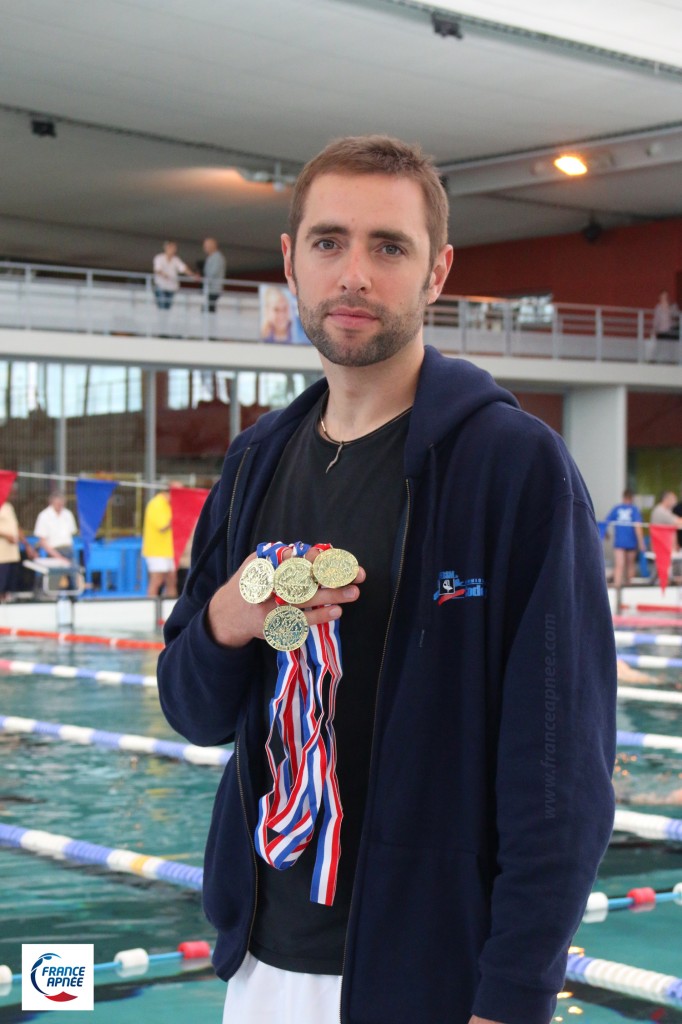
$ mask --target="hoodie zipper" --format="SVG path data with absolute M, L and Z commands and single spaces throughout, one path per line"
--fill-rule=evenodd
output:
M 241 769 L 240 749 L 241 745 L 241 731 L 235 742 L 235 757 L 237 778 L 244 820 L 254 871 L 254 886 L 253 907 L 246 945 L 246 951 L 248 951 L 255 921 L 258 896 L 258 875 L 255 851 L 248 820 Z M 229 539 L 233 513 L 240 476 L 251 449 L 249 445 L 245 450 L 236 473 L 228 514 L 226 529 L 226 541 L 229 550 Z
M 226 543 L 229 551 L 229 540 L 233 514 L 234 506 L 240 478 L 243 468 L 251 450 L 251 446 L 247 446 L 243 454 L 235 476 L 235 481 L 233 487 L 228 514 L 226 529 Z M 230 568 L 226 567 L 228 573 Z
M 254 845 L 253 840 L 249 826 L 240 765 L 240 748 L 241 732 L 235 744 L 235 753 L 237 777 L 242 807 L 254 872 L 254 884 L 253 907 L 246 945 L 246 951 L 248 951 L 254 926 L 257 907 L 258 893 L 258 873 Z
M 371 777 L 375 750 L 376 724 L 379 694 L 388 644 L 388 640 L 392 623 L 395 606 L 401 582 L 405 558 L 406 545 L 411 515 L 411 496 L 409 482 L 406 478 L 405 483 L 407 496 L 405 521 L 402 540 L 398 570 L 384 641 L 374 705 L 374 711 L 370 765 L 368 781 Z M 343 980 L 346 961 L 348 933 L 348 926 L 347 926 L 342 959 L 341 975 L 342 979 L 341 996 L 343 989 Z M 351 899 L 349 908 L 348 923 L 351 919 L 356 888 L 357 872 L 356 872 L 351 893 Z M 340 999 L 339 1010 L 339 1022 L 343 1024 L 343 1018 L 341 1008 L 342 999 Z

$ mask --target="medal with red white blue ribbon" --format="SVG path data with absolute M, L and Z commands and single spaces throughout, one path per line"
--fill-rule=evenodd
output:
M 274 695 L 270 703 L 270 729 L 266 744 L 266 753 L 273 783 L 271 791 L 260 799 L 258 822 L 254 837 L 256 851 L 270 865 L 280 870 L 291 867 L 311 842 L 318 826 L 317 847 L 310 894 L 311 901 L 326 905 L 334 903 L 341 849 L 340 836 L 343 814 L 336 772 L 336 743 L 333 725 L 338 684 L 342 675 L 339 622 L 335 621 L 311 626 L 303 643 L 295 649 L 277 650 L 278 675 Z M 311 546 L 300 542 L 289 546 L 277 541 L 257 545 L 257 557 L 270 560 L 275 569 L 275 594 L 297 595 L 299 586 L 305 588 L 305 572 L 298 574 L 299 580 L 283 579 L 281 587 L 277 587 L 277 568 L 306 555 Z M 276 730 L 284 750 L 282 759 L 277 763 L 272 747 Z M 285 563 L 283 557 L 288 549 L 292 557 Z M 315 545 L 320 550 L 329 549 L 330 545 Z M 286 603 L 282 596 L 275 596 L 279 604 Z

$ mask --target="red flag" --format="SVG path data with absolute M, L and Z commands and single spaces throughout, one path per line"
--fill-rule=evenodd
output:
M 659 524 L 650 526 L 651 545 L 654 553 L 660 586 L 665 590 L 669 582 L 669 574 L 676 537 L 676 526 Z
M 15 480 L 17 476 L 17 472 L 11 471 L 0 470 L 0 507 L 8 498 Z
M 177 567 L 200 514 L 202 507 L 209 493 L 209 489 L 178 487 L 170 487 L 170 501 L 172 517 L 172 529 L 174 552 L 174 560 Z

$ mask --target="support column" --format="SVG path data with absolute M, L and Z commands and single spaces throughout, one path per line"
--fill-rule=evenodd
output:
M 626 484 L 627 464 L 627 389 L 623 386 L 571 388 L 564 397 L 563 435 L 570 452 L 574 458 L 591 494 L 597 518 L 604 517 L 612 506 L 619 502 Z
M 66 489 L 65 478 L 67 474 L 67 425 L 65 407 L 65 365 L 61 364 L 59 368 L 60 378 L 60 391 L 59 414 L 56 424 L 56 455 L 55 462 L 59 489 Z
M 144 376 L 145 392 L 144 399 L 145 421 L 145 438 L 144 471 L 146 481 L 151 484 L 155 482 L 157 473 L 156 448 L 156 413 L 157 405 L 156 382 L 156 371 L 145 371 Z
M 230 382 L 230 443 L 232 443 L 241 430 L 241 412 L 239 398 L 238 394 L 240 373 L 236 371 L 233 378 Z

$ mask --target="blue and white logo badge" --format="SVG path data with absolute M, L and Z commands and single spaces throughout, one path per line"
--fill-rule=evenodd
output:
M 461 580 L 458 574 L 453 570 L 447 570 L 440 573 L 438 579 L 438 588 L 432 598 L 440 605 L 447 601 L 458 599 L 477 597 L 486 597 L 487 585 L 483 578 L 473 578 L 466 580 Z
M 22 944 L 22 1010 L 94 1010 L 94 944 L 75 944 L 45 943 L 45 944 Z

